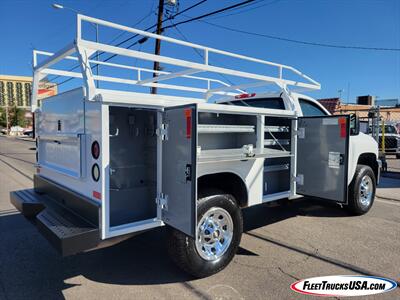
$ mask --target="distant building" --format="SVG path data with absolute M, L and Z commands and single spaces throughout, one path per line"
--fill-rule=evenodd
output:
M 331 114 L 333 114 L 339 109 L 341 104 L 340 99 L 341 98 L 327 98 L 323 99 L 318 99 L 318 102 L 322 104 Z
M 366 119 L 368 116 L 368 110 L 375 106 L 371 105 L 365 105 L 352 103 L 346 104 L 341 103 L 340 98 L 327 98 L 323 99 L 319 99 L 318 102 L 322 104 L 331 114 L 348 114 L 355 113 L 361 118 Z M 386 122 L 395 124 L 400 123 L 400 107 L 396 106 L 385 106 L 381 105 L 380 110 L 380 115 L 382 119 Z M 380 105 L 378 100 L 377 102 L 376 100 L 375 105 Z M 369 97 L 368 95 L 363 97 Z
M 31 104 L 32 82 L 32 77 L 22 76 L 0 75 L 0 107 L 11 107 L 16 106 L 19 108 L 30 109 Z M 39 99 L 48 97 L 57 94 L 57 87 L 55 84 L 44 82 L 42 82 L 39 88 L 38 95 L 39 93 Z
M 375 100 L 375 104 L 378 106 L 391 106 L 391 107 L 395 106 L 399 106 L 399 99 L 395 98 L 393 99 L 377 99 Z

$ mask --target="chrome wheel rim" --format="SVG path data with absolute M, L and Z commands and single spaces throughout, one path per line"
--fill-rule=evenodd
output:
M 234 228 L 232 219 L 229 213 L 225 209 L 218 207 L 213 207 L 206 212 L 198 223 L 196 231 L 196 250 L 203 259 L 210 261 L 216 260 L 223 256 L 231 244 L 233 235 L 233 228 Z
M 369 206 L 371 202 L 373 193 L 373 183 L 371 177 L 367 175 L 364 175 L 361 180 L 359 189 L 360 203 L 364 206 Z

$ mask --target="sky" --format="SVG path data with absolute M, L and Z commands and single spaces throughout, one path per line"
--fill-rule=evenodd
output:
M 397 49 L 397 51 L 364 50 L 315 46 L 268 38 L 231 31 L 202 22 L 196 21 L 165 30 L 165 35 L 216 48 L 293 66 L 321 83 L 322 87 L 320 91 L 309 92 L 309 95 L 316 98 L 337 97 L 341 93 L 344 102 L 353 102 L 358 95 L 374 95 L 379 99 L 400 98 L 400 0 L 258 0 L 250 6 L 216 15 L 203 19 L 205 21 L 231 28 L 254 33 L 323 44 Z M 21 75 L 30 76 L 32 72 L 32 49 L 38 49 L 53 52 L 62 48 L 74 39 L 76 27 L 75 13 L 69 10 L 55 10 L 51 5 L 55 1 L 39 0 L 0 0 L 0 74 Z M 138 28 L 143 29 L 155 24 L 158 0 L 56 0 L 57 2 L 87 15 Z M 243 1 L 209 0 L 174 19 L 175 23 Z M 161 49 L 162 54 L 199 61 L 199 54 L 193 51 L 189 52 L 162 44 Z M 100 42 L 110 42 L 120 33 L 99 29 Z M 137 45 L 131 49 L 153 52 L 155 43 L 149 41 L 141 45 Z M 235 61 L 236 67 L 268 74 L 272 70 L 261 70 L 258 66 L 242 65 Z M 179 11 L 184 9 L 200 0 L 179 0 Z M 222 61 L 221 57 L 209 58 L 214 65 L 228 66 L 232 63 Z M 88 25 L 85 29 L 85 34 L 89 39 L 94 39 L 94 30 Z M 113 44 L 130 36 L 126 34 L 116 39 Z M 164 25 L 171 25 L 170 20 Z

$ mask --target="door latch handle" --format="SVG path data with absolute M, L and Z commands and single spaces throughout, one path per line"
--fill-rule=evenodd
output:
M 344 154 L 340 154 L 340 159 L 339 163 L 340 165 L 344 165 L 345 159 L 345 155 Z
M 192 168 L 191 164 L 187 164 L 185 168 L 185 174 L 186 182 L 191 181 L 192 179 Z

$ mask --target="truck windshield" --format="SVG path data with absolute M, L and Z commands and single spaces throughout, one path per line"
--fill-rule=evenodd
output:
M 274 97 L 272 98 L 265 98 L 247 99 L 231 101 L 226 103 L 227 104 L 241 106 L 248 106 L 262 108 L 279 109 L 284 110 L 285 108 L 283 101 L 283 99 L 279 97 Z
M 392 134 L 397 134 L 397 131 L 395 127 L 393 126 L 387 126 L 386 124 L 385 129 L 385 133 Z M 382 132 L 382 127 L 380 127 L 380 132 Z
M 385 125 L 385 134 L 398 134 L 398 133 L 395 127 L 391 125 Z M 379 133 L 382 133 L 382 128 L 383 127 L 379 126 Z M 368 132 L 371 133 L 372 133 L 372 129 L 370 126 Z

